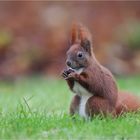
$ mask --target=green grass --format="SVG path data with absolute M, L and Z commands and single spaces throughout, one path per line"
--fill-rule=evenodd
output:
M 92 121 L 85 121 L 77 116 L 75 120 L 73 120 L 69 117 L 68 112 L 69 105 L 72 94 L 69 90 L 64 80 L 59 80 L 40 78 L 26 78 L 12 83 L 6 82 L 0 82 L 0 139 L 73 139 L 94 140 L 107 139 L 105 140 L 113 139 L 115 140 L 140 139 L 140 113 L 134 114 L 127 114 L 118 118 L 113 119 L 109 117 L 101 119 L 99 116 L 95 117 Z M 120 89 L 134 92 L 136 94 L 140 94 L 140 76 L 136 77 L 126 78 L 118 78 L 118 84 Z

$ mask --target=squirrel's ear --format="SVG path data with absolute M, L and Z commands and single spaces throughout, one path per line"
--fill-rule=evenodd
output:
M 71 45 L 72 45 L 78 41 L 78 31 L 77 24 L 73 24 L 72 26 L 71 37 Z
M 81 46 L 91 55 L 92 51 L 92 46 L 91 39 L 91 35 L 87 28 L 81 25 L 80 24 L 79 31 L 79 37 L 81 42 Z
M 83 47 L 85 51 L 89 53 L 91 56 L 92 51 L 91 44 L 89 40 L 85 39 L 86 40 L 81 40 L 81 47 Z

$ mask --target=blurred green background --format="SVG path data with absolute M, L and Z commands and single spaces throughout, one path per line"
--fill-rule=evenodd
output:
M 20 2 L 16 1 L 17 2 L 0 2 L 0 79 L 14 79 L 25 75 L 40 74 L 58 76 L 65 65 L 65 51 L 69 48 L 68 44 L 71 26 L 73 22 L 80 22 L 88 27 L 91 32 L 93 36 L 93 41 L 94 51 L 98 59 L 102 64 L 110 69 L 114 74 L 119 75 L 125 75 L 140 74 L 140 2 L 97 2 L 32 2 L 24 1 Z

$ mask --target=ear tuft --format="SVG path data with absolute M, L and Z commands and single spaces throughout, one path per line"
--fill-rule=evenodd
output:
M 71 37 L 71 44 L 73 44 L 77 42 L 78 40 L 78 29 L 77 24 L 74 23 L 72 26 Z
M 87 41 L 91 42 L 91 38 L 92 38 L 90 33 L 88 29 L 84 26 L 81 24 L 79 24 L 79 38 L 81 41 L 81 42 L 85 40 L 89 40 Z
M 91 56 L 92 52 L 92 42 L 91 38 L 92 38 L 90 33 L 88 29 L 82 25 L 80 23 L 79 28 L 79 37 L 81 42 L 81 46 L 83 47 L 85 51 L 89 53 Z
M 71 45 L 75 44 L 76 43 L 81 43 L 81 46 L 84 47 L 85 50 L 89 52 L 90 51 L 91 53 L 92 49 L 92 45 L 91 47 L 92 42 L 91 38 L 92 38 L 90 33 L 86 27 L 79 23 L 75 23 L 72 25 L 71 38 Z

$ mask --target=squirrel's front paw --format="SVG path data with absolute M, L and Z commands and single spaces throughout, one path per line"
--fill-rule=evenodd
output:
M 65 79 L 67 79 L 71 77 L 70 74 L 74 72 L 72 69 L 67 69 L 69 70 L 64 70 L 61 75 L 63 75 L 61 76 Z
M 79 76 L 77 73 L 73 72 L 68 75 L 69 80 L 71 78 L 75 80 L 78 80 Z
M 65 79 L 68 78 L 68 74 L 69 74 L 67 70 L 64 70 L 61 75 L 63 75 L 61 76 Z

